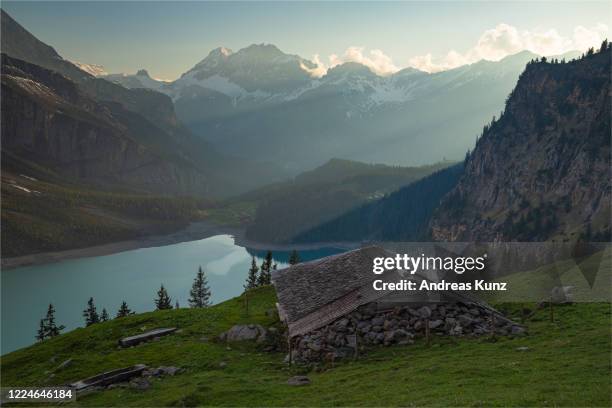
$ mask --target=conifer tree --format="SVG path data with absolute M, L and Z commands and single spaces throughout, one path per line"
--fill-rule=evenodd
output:
M 260 267 L 260 271 L 257 280 L 257 287 L 266 285 L 268 272 L 267 270 L 268 268 L 266 261 L 264 260 L 261 265 Z
M 254 288 L 258 286 L 258 273 L 259 269 L 256 263 L 255 257 L 253 255 L 252 259 L 251 266 L 249 270 L 245 285 L 244 286 L 245 290 L 253 289 Z
M 36 339 L 38 341 L 42 341 L 46 338 L 46 334 L 45 325 L 44 319 L 40 319 L 39 326 L 39 328 L 37 332 Z
M 104 307 L 100 316 L 100 320 L 101 322 L 105 322 L 109 320 L 109 316 L 105 308 Z
M 190 307 L 195 308 L 201 308 L 206 307 L 210 305 L 210 301 L 211 293 L 205 274 L 201 266 L 200 266 L 191 288 L 189 302 Z
M 272 261 L 273 263 L 272 252 L 268 251 L 265 259 L 262 263 L 260 270 L 260 273 L 258 279 L 258 286 L 269 285 L 271 282 L 271 271 L 273 268 Z
M 295 265 L 301 262 L 298 252 L 294 249 L 291 253 L 291 254 L 289 258 L 289 264 L 291 265 Z
M 124 301 L 123 301 L 116 315 L 117 318 L 125 317 L 129 315 L 134 313 L 129 308 L 126 302 Z
M 47 314 L 45 320 L 44 318 L 45 335 L 50 338 L 59 335 L 61 331 L 66 327 L 62 325 L 57 326 L 55 322 L 55 310 L 52 304 L 49 304 Z
M 155 299 L 155 303 L 157 311 L 158 310 L 163 310 L 172 309 L 172 306 L 171 299 L 168 294 L 162 283 L 160 288 L 157 293 L 157 299 Z
M 267 266 L 268 273 L 271 270 L 273 261 L 273 256 L 271 251 L 267 251 L 266 257 L 265 259 Z
M 90 326 L 91 325 L 99 322 L 100 320 L 99 316 L 96 310 L 93 297 L 90 297 L 90 298 L 87 304 L 87 308 L 83 311 L 83 318 L 84 316 L 86 322 L 86 326 Z

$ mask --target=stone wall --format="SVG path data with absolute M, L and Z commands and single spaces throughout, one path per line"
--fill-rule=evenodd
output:
M 349 342 L 353 334 L 357 336 L 357 347 L 361 350 L 369 346 L 398 344 L 405 345 L 413 343 L 416 337 L 425 336 L 425 325 L 429 325 L 430 336 L 477 336 L 490 334 L 493 326 L 497 335 L 521 335 L 525 332 L 522 327 L 504 319 L 499 315 L 492 319 L 491 312 L 476 304 L 452 303 L 429 304 L 422 306 L 408 305 L 400 306 L 388 311 L 377 311 L 377 303 L 371 303 L 363 306 L 326 326 L 302 336 L 296 336 L 292 341 L 292 359 L 297 362 L 310 362 L 345 358 L 354 355 L 355 349 Z

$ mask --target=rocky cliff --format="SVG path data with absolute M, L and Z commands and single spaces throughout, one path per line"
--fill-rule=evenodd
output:
M 91 98 L 74 83 L 62 75 L 38 66 L 12 58 L 2 54 L 2 151 L 51 170 L 70 179 L 91 182 L 101 186 L 113 186 L 120 185 L 136 190 L 177 194 L 187 192 L 205 192 L 208 188 L 206 178 L 194 165 L 180 155 L 180 151 L 163 132 L 155 138 L 155 127 L 143 118 L 124 109 L 122 105 L 100 103 Z
M 540 60 L 529 63 L 508 99 L 502 116 L 486 126 L 472 153 L 466 159 L 465 171 L 457 186 L 446 196 L 431 222 L 431 232 L 434 240 L 462 241 L 538 241 L 553 240 L 564 241 L 580 239 L 609 240 L 611 187 L 610 168 L 610 118 L 611 104 L 610 73 L 611 49 L 605 42 L 599 52 L 590 52 L 583 58 L 569 62 Z

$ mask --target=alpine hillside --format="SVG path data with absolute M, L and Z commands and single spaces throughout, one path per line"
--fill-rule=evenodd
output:
M 508 99 L 503 114 L 486 127 L 474 150 L 467 159 L 464 174 L 456 187 L 447 195 L 431 222 L 432 235 L 435 240 L 463 241 L 544 241 L 548 240 L 569 241 L 580 239 L 596 241 L 608 241 L 610 237 L 611 180 L 610 175 L 611 96 L 610 79 L 612 50 L 606 40 L 597 53 L 591 49 L 583 58 L 567 62 L 543 59 L 529 64 Z

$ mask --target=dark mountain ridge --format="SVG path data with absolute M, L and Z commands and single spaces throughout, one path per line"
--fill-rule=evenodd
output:
M 467 160 L 464 174 L 458 184 L 445 199 L 431 221 L 432 235 L 435 240 L 530 241 L 591 239 L 609 240 L 611 187 L 610 162 L 610 128 L 611 96 L 610 79 L 612 50 L 605 41 L 599 53 L 591 51 L 581 59 L 565 63 L 546 59 L 530 63 L 520 77 L 517 85 L 507 100 L 506 108 L 501 117 L 486 126 L 481 137 Z
M 297 243 L 320 242 L 351 242 L 374 241 L 416 241 L 424 239 L 428 234 L 427 228 L 432 213 L 439 204 L 442 197 L 455 186 L 463 170 L 463 164 L 457 164 L 435 172 L 375 201 L 366 203 L 322 224 L 294 236 L 291 241 Z
M 417 180 L 426 178 L 437 171 L 452 165 L 449 161 L 427 166 L 411 167 L 388 166 L 377 164 L 371 164 L 339 159 L 333 159 L 325 164 L 313 170 L 304 173 L 287 182 L 271 185 L 246 194 L 237 199 L 244 201 L 257 202 L 257 209 L 253 220 L 248 226 L 246 232 L 247 238 L 261 242 L 276 243 L 290 242 L 297 236 L 325 222 L 333 219 L 365 203 L 370 203 Z

